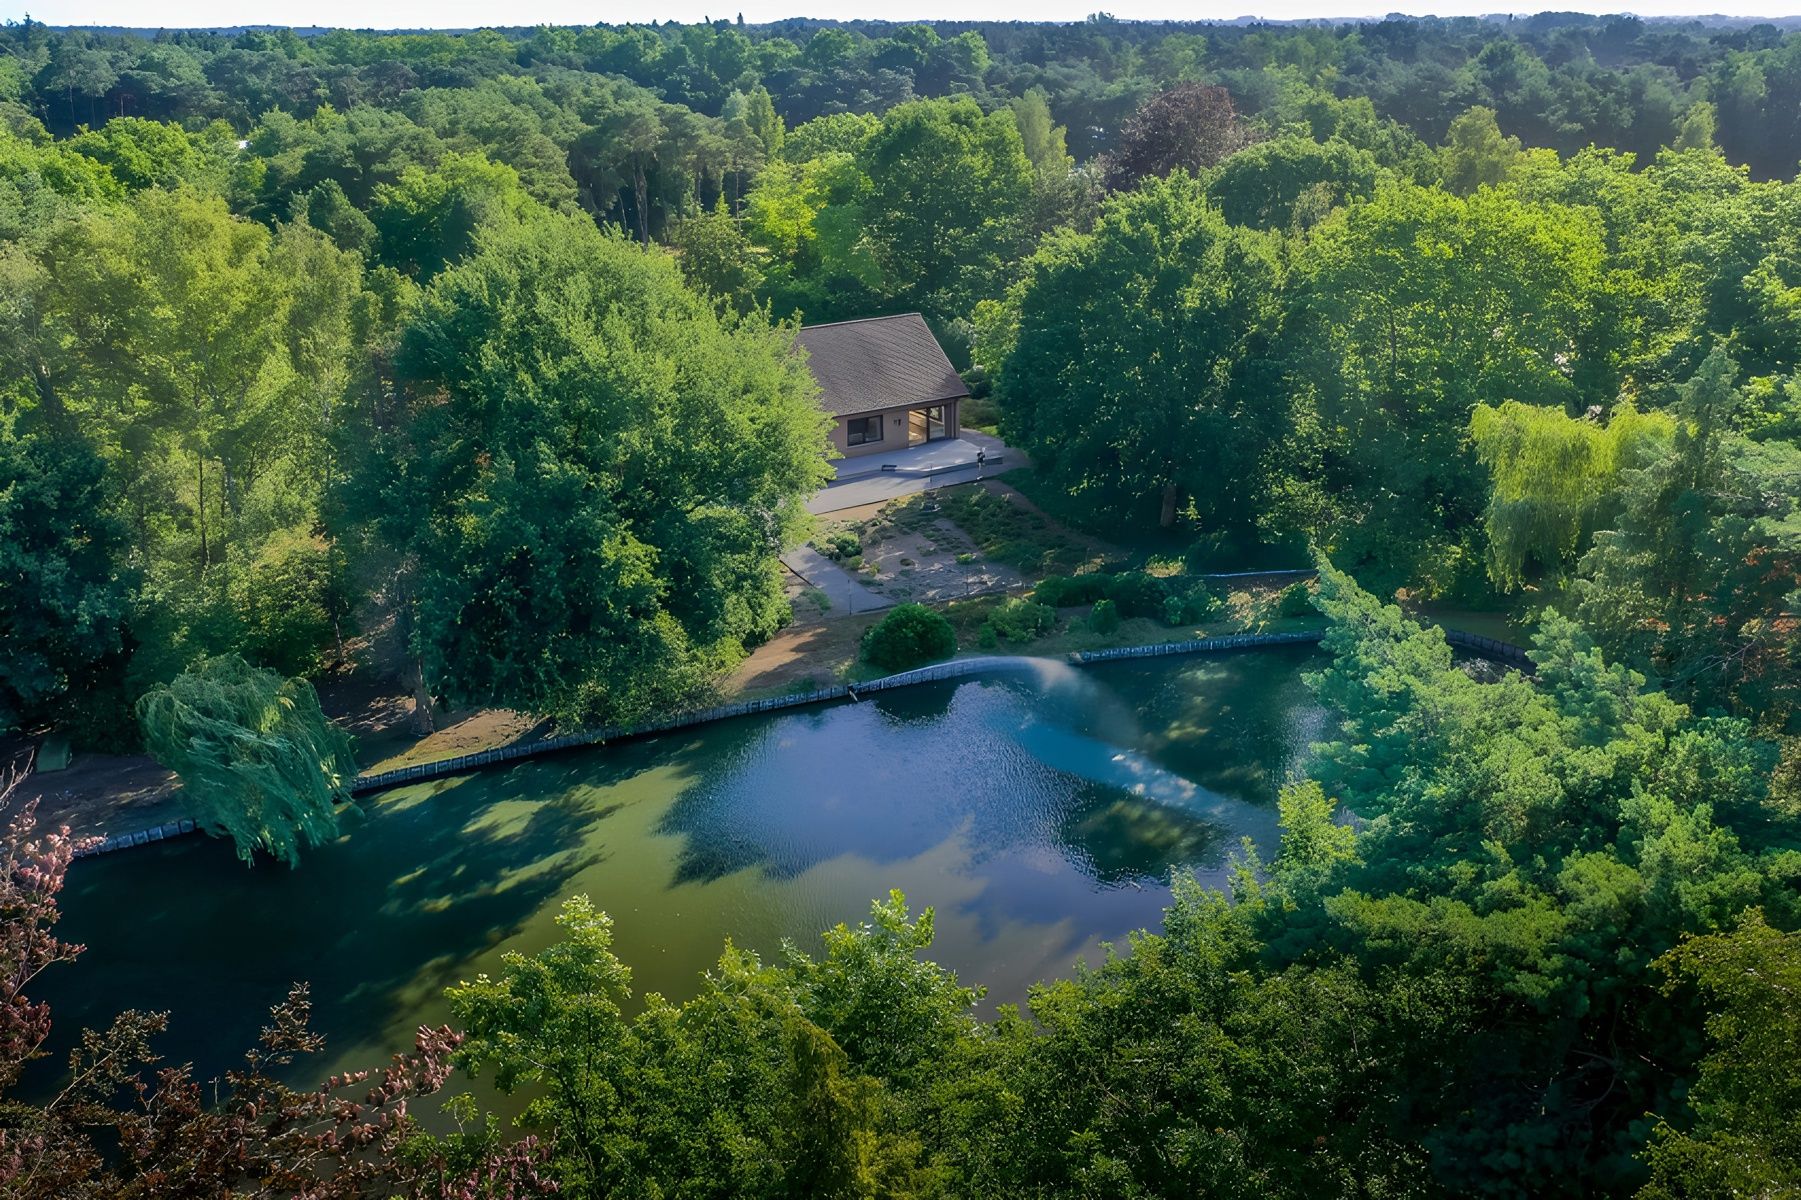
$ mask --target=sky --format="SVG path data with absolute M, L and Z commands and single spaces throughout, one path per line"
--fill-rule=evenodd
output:
M 17 19 L 26 16 L 54 25 L 109 25 L 148 28 L 253 24 L 342 26 L 354 28 L 462 28 L 489 25 L 577 24 L 735 17 L 740 11 L 751 23 L 795 16 L 844 19 L 916 20 L 927 19 L 1074 21 L 1100 9 L 1122 19 L 1229 19 L 1249 15 L 1277 19 L 1378 16 L 1390 12 L 1447 16 L 1516 11 L 1502 0 L 1076 0 L 577 0 L 0 0 L 0 18 Z M 1801 12 L 1801 0 L 1633 0 L 1629 10 L 1644 16 L 1684 15 L 1700 11 L 1745 16 L 1780 16 Z M 1623 4 L 1560 0 L 1544 6 L 1559 11 L 1613 12 L 1625 9 Z

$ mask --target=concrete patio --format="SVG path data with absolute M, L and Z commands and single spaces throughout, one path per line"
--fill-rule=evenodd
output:
M 966 430 L 962 437 L 833 462 L 838 476 L 807 503 L 808 510 L 817 515 L 879 502 L 944 485 L 967 482 L 1020 465 L 1025 458 L 991 435 Z M 988 461 L 980 473 L 976 464 L 978 450 L 986 451 Z

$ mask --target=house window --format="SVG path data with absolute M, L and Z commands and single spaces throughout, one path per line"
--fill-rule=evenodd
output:
M 878 416 L 851 418 L 847 419 L 847 445 L 854 446 L 878 442 L 883 439 L 882 417 Z

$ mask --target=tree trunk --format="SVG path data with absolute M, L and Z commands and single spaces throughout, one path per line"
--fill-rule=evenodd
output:
M 1161 528 L 1167 529 L 1173 527 L 1176 517 L 1179 492 L 1176 483 L 1169 483 L 1163 488 L 1161 511 L 1159 524 Z
M 435 731 L 435 713 L 432 699 L 425 685 L 422 660 L 415 658 L 412 662 L 412 687 L 415 705 L 413 716 L 413 725 L 415 733 L 421 738 Z
M 641 244 L 647 245 L 649 241 L 648 224 L 648 181 L 641 163 L 634 162 L 634 193 L 639 237 Z
M 202 569 L 210 564 L 210 558 L 207 534 L 207 516 L 206 512 L 204 454 L 197 456 L 198 473 L 197 488 L 197 512 L 198 516 Z

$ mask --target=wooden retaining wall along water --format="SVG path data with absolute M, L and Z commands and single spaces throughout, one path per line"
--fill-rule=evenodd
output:
M 1029 656 L 979 656 L 937 664 L 860 683 L 834 685 L 805 692 L 736 702 L 652 722 L 593 729 L 360 776 L 352 783 L 352 796 L 360 796 L 407 784 L 448 778 L 486 767 L 536 758 L 568 750 L 648 737 L 724 720 L 844 700 L 859 701 L 863 695 L 1005 669 L 1027 669 L 1047 660 Z M 1104 662 L 1318 643 L 1325 632 L 1316 630 L 1263 634 L 1245 634 L 1070 653 L 1063 661 L 1078 667 Z M 1449 643 L 1529 673 L 1535 668 L 1524 649 L 1516 645 L 1449 629 L 1444 632 Z M 149 829 L 117 835 L 81 851 L 76 857 L 86 857 L 197 832 L 194 822 L 185 818 Z

